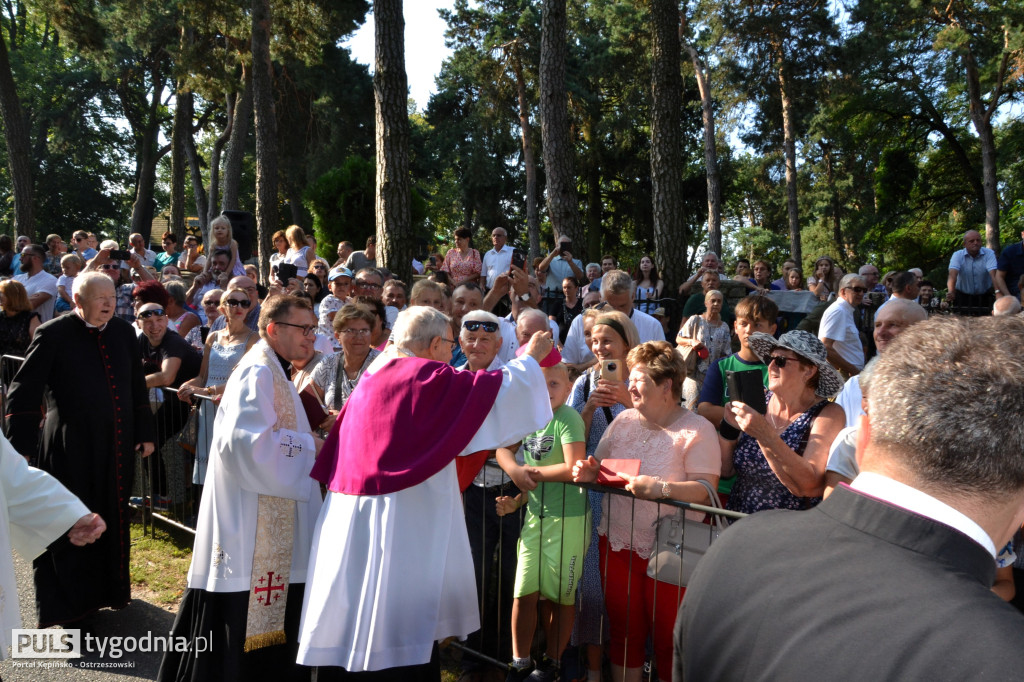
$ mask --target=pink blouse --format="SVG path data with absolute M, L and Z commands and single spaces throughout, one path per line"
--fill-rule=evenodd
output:
M 471 247 L 464 258 L 458 248 L 451 248 L 446 253 L 441 270 L 449 273 L 453 286 L 469 279 L 476 279 L 481 275 L 482 263 L 479 251 Z
M 716 430 L 705 418 L 687 410 L 667 428 L 657 427 L 644 420 L 636 409 L 629 409 L 616 416 L 604 433 L 595 453 L 595 458 L 639 459 L 641 463 L 639 473 L 650 476 L 659 476 L 664 480 L 678 482 L 721 475 L 721 456 Z M 631 549 L 644 559 L 649 558 L 655 541 L 655 522 L 659 517 L 673 514 L 677 508 L 652 501 L 633 500 L 619 495 L 605 495 L 598 534 L 607 537 L 613 550 Z M 703 519 L 703 514 L 692 513 L 695 520 Z

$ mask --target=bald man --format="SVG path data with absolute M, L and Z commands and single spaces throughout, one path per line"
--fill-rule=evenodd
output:
M 949 264 L 947 287 L 947 301 L 959 307 L 967 307 L 979 309 L 970 312 L 974 314 L 987 314 L 995 299 L 994 284 L 997 280 L 997 260 L 995 252 L 981 245 L 983 241 L 979 231 L 969 230 L 964 235 L 964 248 L 954 253 Z

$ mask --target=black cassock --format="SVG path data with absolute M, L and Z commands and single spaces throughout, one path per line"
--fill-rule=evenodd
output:
M 154 441 L 155 436 L 138 341 L 133 326 L 115 316 L 102 330 L 88 325 L 73 312 L 39 326 L 21 367 L 14 378 L 8 398 L 8 438 L 21 455 L 37 455 L 37 466 L 53 475 L 105 521 L 109 529 L 94 544 L 76 548 L 63 537 L 33 562 L 39 627 L 72 622 L 104 607 L 123 608 L 131 598 L 129 573 L 130 517 L 128 501 L 132 485 L 136 444 Z

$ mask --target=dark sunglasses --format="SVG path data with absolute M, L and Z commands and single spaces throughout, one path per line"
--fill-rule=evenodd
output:
M 102 270 L 113 270 L 120 269 L 120 266 L 117 262 L 112 264 L 104 264 L 98 267 Z
M 498 324 L 490 321 L 464 321 L 462 325 L 464 329 L 473 332 L 477 331 L 482 328 L 485 332 L 492 333 L 498 330 Z
M 138 318 L 144 320 L 148 319 L 155 316 L 160 317 L 164 316 L 165 312 L 164 309 L 153 309 L 142 312 L 138 314 Z
M 768 364 L 775 363 L 780 369 L 785 367 L 788 362 L 800 362 L 799 358 L 791 358 L 783 356 L 774 356 L 774 355 L 770 357 Z
M 207 307 L 214 306 L 219 306 L 220 304 L 220 300 L 218 299 L 216 300 L 211 300 L 205 301 L 203 302 L 203 306 Z
M 242 300 L 238 299 L 227 299 L 226 304 L 230 307 L 236 307 L 240 306 L 244 309 L 248 309 L 251 305 L 251 301 L 247 299 Z
M 867 292 L 867 289 L 865 287 L 855 286 L 853 287 L 847 287 L 851 290 L 857 293 L 858 293 L 862 294 Z

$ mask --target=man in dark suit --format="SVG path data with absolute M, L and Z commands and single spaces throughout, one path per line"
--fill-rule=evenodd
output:
M 1024 617 L 992 593 L 996 555 L 1024 520 L 1024 364 L 1018 354 L 1024 343 L 1024 320 L 1003 318 L 931 319 L 906 330 L 879 359 L 870 396 L 870 417 L 862 417 L 858 452 L 861 474 L 812 510 L 763 512 L 737 522 L 709 550 L 689 584 L 676 626 L 675 680 L 1018 679 L 1024 667 Z

